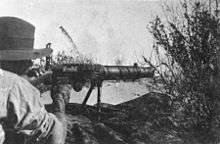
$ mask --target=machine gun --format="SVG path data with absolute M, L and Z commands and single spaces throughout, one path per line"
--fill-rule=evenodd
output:
M 35 86 L 41 83 L 52 85 L 60 81 L 69 81 L 69 80 L 74 83 L 75 83 L 75 87 L 73 84 L 73 87 L 75 91 L 79 91 L 81 90 L 83 85 L 88 82 L 90 83 L 90 87 L 82 104 L 84 106 L 87 102 L 91 94 L 92 91 L 96 86 L 98 91 L 97 96 L 97 103 L 98 111 L 100 110 L 101 100 L 101 92 L 102 82 L 105 80 L 134 80 L 142 78 L 150 78 L 154 76 L 154 69 L 150 67 L 141 67 L 137 66 L 137 64 L 133 66 L 108 66 L 93 64 L 63 64 L 59 65 L 51 66 L 49 71 L 46 72 L 37 78 L 29 79 L 30 82 Z

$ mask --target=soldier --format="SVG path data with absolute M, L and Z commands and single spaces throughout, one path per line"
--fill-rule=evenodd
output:
M 55 109 L 53 114 L 46 111 L 43 104 L 40 101 L 40 92 L 26 80 L 20 76 L 25 74 L 32 65 L 32 59 L 34 59 L 49 55 L 53 51 L 49 48 L 41 49 L 33 49 L 34 39 L 34 33 L 35 27 L 31 24 L 21 19 L 13 17 L 0 17 L 0 63 L 1 65 L 0 74 L 0 138 L 1 136 L 0 144 L 5 143 L 22 143 L 15 134 L 24 136 L 24 143 L 30 144 L 31 143 L 42 143 L 44 142 L 50 144 L 64 144 L 66 133 L 65 105 L 69 100 L 69 98 L 71 87 L 64 85 L 57 85 L 52 98 Z

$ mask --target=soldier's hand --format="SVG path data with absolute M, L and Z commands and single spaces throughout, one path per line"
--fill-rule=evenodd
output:
M 69 84 L 57 84 L 52 87 L 51 93 L 51 97 L 53 101 L 54 112 L 60 112 L 65 113 L 65 105 L 69 103 L 71 93 L 72 89 L 72 86 Z
M 72 87 L 70 84 L 58 84 L 53 86 L 51 96 L 53 101 L 54 101 L 59 98 L 65 99 L 64 100 L 65 104 L 69 103 L 71 92 L 73 88 Z

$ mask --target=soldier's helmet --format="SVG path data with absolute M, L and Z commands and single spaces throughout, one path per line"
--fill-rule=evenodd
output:
M 36 49 L 33 48 L 34 44 L 34 37 L 35 27 L 31 24 L 30 23 L 19 18 L 13 17 L 0 17 L 0 61 L 14 61 L 25 60 L 34 59 L 50 55 L 52 53 L 52 49 L 48 48 Z

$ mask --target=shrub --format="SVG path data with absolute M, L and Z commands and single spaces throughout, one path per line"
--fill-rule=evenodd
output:
M 213 120 L 217 97 L 214 91 L 213 78 L 216 73 L 217 45 L 217 35 L 218 21 L 206 4 L 200 2 L 196 2 L 189 5 L 186 1 L 181 4 L 180 8 L 182 10 L 175 19 L 168 19 L 164 23 L 158 15 L 151 24 L 150 31 L 153 36 L 155 43 L 153 47 L 155 57 L 154 62 L 149 60 L 144 57 L 145 61 L 150 65 L 155 68 L 158 77 L 155 79 L 154 84 L 162 83 L 163 87 L 162 92 L 172 96 L 172 108 L 173 110 L 171 114 L 173 123 L 175 123 L 181 135 L 185 134 L 189 134 L 199 138 L 200 139 L 204 138 L 208 141 L 202 140 L 205 143 L 209 141 L 208 134 L 213 125 L 211 125 Z

